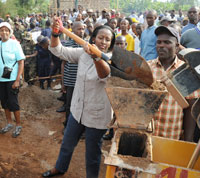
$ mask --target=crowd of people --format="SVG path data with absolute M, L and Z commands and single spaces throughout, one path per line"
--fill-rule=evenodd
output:
M 110 75 L 110 67 L 105 61 L 93 54 L 88 46 L 88 42 L 106 54 L 111 55 L 114 45 L 129 51 L 134 52 L 140 55 L 148 62 L 153 74 L 154 80 L 161 80 L 166 74 L 171 72 L 181 66 L 184 62 L 178 58 L 178 52 L 185 48 L 191 48 L 200 49 L 200 44 L 198 39 L 200 39 L 200 10 L 196 7 L 192 7 L 184 14 L 180 9 L 176 15 L 175 10 L 167 11 L 161 14 L 157 14 L 156 10 L 151 10 L 141 13 L 132 12 L 128 17 L 114 9 L 110 10 L 104 8 L 101 12 L 90 9 L 85 10 L 80 4 L 77 10 L 60 11 L 56 14 L 30 14 L 23 18 L 15 17 L 13 20 L 8 14 L 0 24 L 1 49 L 0 72 L 0 98 L 2 107 L 5 111 L 7 121 L 7 125 L 0 130 L 2 134 L 10 131 L 13 127 L 11 116 L 11 112 L 13 112 L 16 120 L 16 126 L 12 137 L 17 137 L 20 133 L 22 129 L 20 122 L 20 110 L 18 100 L 18 95 L 21 75 L 30 86 L 34 84 L 33 80 L 36 76 L 41 77 L 47 77 L 47 89 L 51 89 L 52 76 L 61 73 L 62 95 L 59 99 L 64 101 L 63 106 L 56 111 L 61 112 L 66 112 L 66 118 L 64 122 L 64 135 L 58 158 L 55 167 L 42 174 L 45 177 L 51 177 L 57 175 L 64 174 L 67 170 L 74 150 L 79 140 L 83 134 L 85 135 L 86 149 L 86 172 L 88 178 L 98 178 L 101 155 L 102 137 L 106 140 L 113 138 L 113 130 L 107 131 L 107 126 L 113 116 L 113 112 L 104 89 L 107 80 Z M 186 97 L 190 105 L 187 109 L 182 109 L 169 92 L 160 106 L 153 119 L 155 128 L 154 135 L 174 139 L 180 139 L 193 142 L 197 142 L 199 138 L 199 130 L 191 115 L 191 108 L 196 99 L 200 97 L 200 89 Z M 83 47 L 63 33 L 64 27 L 87 42 Z M 44 83 L 45 79 L 40 79 L 40 88 L 44 89 Z M 8 72 L 8 68 L 11 69 L 11 76 L 5 76 L 4 72 Z

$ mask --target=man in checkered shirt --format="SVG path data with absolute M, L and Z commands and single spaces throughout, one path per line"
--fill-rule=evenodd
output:
M 191 106 L 183 110 L 181 107 L 169 93 L 167 95 L 160 106 L 154 117 L 154 127 L 155 125 L 154 135 L 165 137 L 173 139 L 179 139 L 183 136 L 184 140 L 193 141 L 194 131 L 196 124 L 191 115 L 191 107 L 195 100 L 195 98 L 200 98 L 200 89 L 190 95 L 186 97 L 187 100 L 190 105 Z M 178 33 L 174 28 L 170 27 L 158 26 L 154 33 L 158 36 L 157 40 L 156 47 L 158 55 L 158 58 L 153 60 L 148 61 L 151 68 L 153 74 L 154 80 L 160 80 L 164 75 L 173 71 L 182 65 L 184 62 L 179 59 L 176 55 L 179 47 L 180 37 Z

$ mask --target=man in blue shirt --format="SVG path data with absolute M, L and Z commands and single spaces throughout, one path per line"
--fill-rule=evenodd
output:
M 45 25 L 45 29 L 42 30 L 41 35 L 45 36 L 43 37 L 48 37 L 50 40 L 51 36 L 51 32 L 52 32 L 50 25 L 51 27 L 51 22 L 48 20 L 47 20 Z
M 144 59 L 149 60 L 151 60 L 157 58 L 156 44 L 157 38 L 154 32 L 156 28 L 156 26 L 154 24 L 157 17 L 157 15 L 156 11 L 152 10 L 147 12 L 146 19 L 148 25 L 147 29 L 146 29 L 142 32 L 141 39 L 140 48 L 141 46 L 141 55 Z
M 191 7 L 188 11 L 187 16 L 188 16 L 189 22 L 186 26 L 182 28 L 181 34 L 182 34 L 186 31 L 190 29 L 195 28 L 197 23 L 198 23 L 198 17 L 199 9 L 195 7 Z

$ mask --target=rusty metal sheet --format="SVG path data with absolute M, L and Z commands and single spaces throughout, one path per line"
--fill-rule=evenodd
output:
M 186 62 L 186 63 L 181 66 L 174 71 L 170 74 L 169 73 L 169 77 L 172 81 L 176 87 L 184 97 L 188 96 L 189 95 L 200 88 L 200 51 L 196 51 L 188 52 L 186 51 L 183 56 L 183 57 Z
M 111 63 L 114 68 L 114 69 L 118 69 L 122 71 L 122 74 L 118 74 L 118 71 L 111 68 L 111 73 L 114 77 L 115 76 L 123 77 L 123 79 L 130 80 L 138 80 L 143 83 L 148 85 L 149 87 L 153 82 L 153 76 L 150 68 L 146 60 L 137 54 L 120 48 L 121 47 L 115 46 L 113 52 L 112 58 L 111 59 L 112 63 Z
M 106 90 L 109 99 L 113 109 L 116 115 L 117 122 L 119 127 L 135 128 L 139 128 L 143 129 L 147 127 L 153 117 L 153 116 L 158 109 L 160 105 L 165 97 L 167 92 L 163 91 L 159 91 L 147 89 L 126 88 L 116 87 L 107 87 Z
M 93 53 L 108 63 L 111 67 L 111 75 L 113 76 L 121 74 L 122 75 L 118 77 L 121 77 L 125 79 L 129 78 L 129 80 L 133 80 L 136 79 L 150 86 L 153 82 L 153 76 L 150 68 L 145 60 L 140 56 L 136 54 L 126 50 L 124 50 L 116 46 L 114 48 L 112 57 L 110 60 L 110 56 L 108 56 L 97 48 L 88 43 L 88 46 L 92 53 Z M 75 40 L 78 44 L 83 45 L 87 42 L 85 41 L 73 33 L 68 30 L 64 28 L 62 32 L 71 38 L 71 39 Z M 107 61 L 111 60 L 111 64 Z

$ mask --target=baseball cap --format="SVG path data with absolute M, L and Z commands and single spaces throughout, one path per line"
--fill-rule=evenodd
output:
M 83 16 L 84 15 L 88 13 L 85 11 L 82 12 Z
M 39 36 L 38 36 L 37 41 L 38 45 L 44 37 L 45 36 L 41 35 Z
M 131 18 L 133 23 L 139 23 L 139 21 L 135 18 Z
M 166 16 L 162 17 L 163 18 L 159 21 L 161 22 L 165 21 L 172 22 L 176 21 L 176 20 Z
M 86 11 L 92 13 L 93 11 L 93 9 L 88 9 L 88 11 Z
M 188 21 L 189 20 L 188 17 L 184 17 L 183 21 L 187 20 Z
M 165 16 L 162 14 L 160 14 L 159 17 L 162 18 Z
M 177 30 L 171 27 L 161 26 L 160 26 L 156 28 L 155 31 L 156 36 L 157 36 L 162 33 L 165 32 L 166 32 L 170 34 L 176 38 L 179 44 L 180 42 L 180 36 Z
M 102 11 L 103 12 L 107 12 L 108 11 L 105 7 Z
M 71 20 L 67 20 L 68 23 L 71 24 L 72 24 L 72 21 Z
M 49 42 L 49 38 L 47 37 L 43 37 L 39 43 L 40 44 L 45 44 L 48 40 Z

